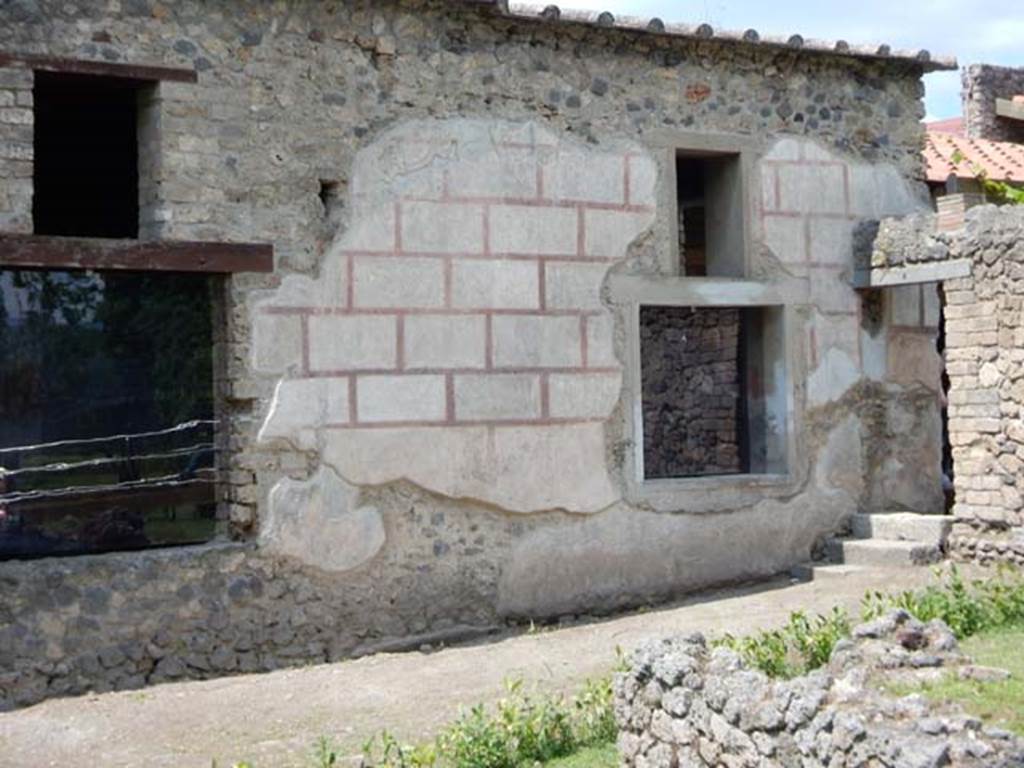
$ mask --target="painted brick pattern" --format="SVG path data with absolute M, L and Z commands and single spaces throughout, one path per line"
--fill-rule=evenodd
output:
M 351 225 L 328 254 L 319 281 L 293 277 L 256 311 L 254 361 L 259 370 L 283 374 L 290 380 L 325 379 L 346 393 L 345 419 L 308 425 L 336 429 L 557 425 L 602 421 L 612 412 L 621 386 L 620 366 L 612 351 L 612 322 L 600 299 L 601 284 L 612 262 L 625 257 L 628 244 L 653 223 L 656 169 L 649 157 L 629 150 L 605 151 L 557 141 L 541 131 L 506 127 L 496 139 L 492 128 L 451 133 L 451 128 L 407 134 L 386 143 L 390 150 L 357 166 L 353 181 L 357 208 Z M 381 174 L 383 164 L 396 173 Z

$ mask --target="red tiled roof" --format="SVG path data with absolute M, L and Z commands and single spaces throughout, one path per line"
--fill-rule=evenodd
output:
M 924 123 L 927 131 L 930 132 L 947 133 L 961 136 L 965 135 L 964 119 L 961 117 L 956 117 Z
M 1006 142 L 1000 142 L 978 139 L 969 139 L 961 135 L 930 130 L 926 134 L 926 144 L 924 153 L 927 169 L 927 181 L 940 183 L 945 182 L 952 175 L 965 179 L 973 178 L 983 170 L 989 179 L 997 181 L 1024 183 L 1024 145 Z M 962 158 L 958 164 L 953 161 L 958 154 Z

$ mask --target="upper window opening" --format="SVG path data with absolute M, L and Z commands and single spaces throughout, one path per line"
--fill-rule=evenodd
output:
M 36 71 L 34 90 L 34 190 L 33 210 L 34 234 L 46 235 L 109 238 L 137 238 L 139 229 L 139 183 L 137 121 L 139 91 L 149 83 L 122 78 Z
M 739 154 L 701 154 L 677 153 L 676 164 L 680 273 L 686 276 L 741 277 L 745 276 L 744 222 L 742 180 Z

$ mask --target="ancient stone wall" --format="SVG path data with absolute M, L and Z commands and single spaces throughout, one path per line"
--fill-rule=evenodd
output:
M 860 457 L 869 432 L 860 414 L 905 392 L 887 384 L 887 345 L 863 334 L 857 295 L 849 284 L 852 231 L 859 219 L 916 211 L 922 89 L 919 66 L 746 44 L 517 21 L 461 4 L 430 0 L 264 3 L 131 0 L 114 9 L 94 2 L 18 1 L 0 6 L 0 51 L 193 68 L 197 83 L 161 82 L 144 104 L 141 231 L 150 238 L 271 242 L 275 273 L 226 278 L 223 434 L 227 461 L 221 489 L 234 546 L 0 564 L 0 707 L 83 690 L 335 658 L 399 638 L 444 633 L 463 624 L 485 628 L 511 617 L 608 610 L 720 582 L 762 576 L 790 567 L 871 496 Z M 667 221 L 665 132 L 684 145 L 694 132 L 739 135 L 755 147 L 744 183 L 748 276 L 784 307 L 786 354 L 773 362 L 784 375 L 793 462 L 781 478 L 732 478 L 720 487 L 674 487 L 655 504 L 630 496 L 624 467 L 634 445 L 622 386 L 632 305 L 610 298 L 610 274 L 672 276 L 665 257 L 676 234 Z M 0 104 L 0 155 L 0 201 L 5 229 L 30 230 L 30 131 Z M 26 69 L 0 68 L 0 83 L 30 84 Z
M 31 70 L 0 70 L 0 231 L 26 233 L 32 230 L 31 204 L 32 196 L 33 124 L 33 74 Z
M 948 545 L 955 556 L 985 563 L 1002 560 L 1024 565 L 1024 479 L 1020 471 L 1024 465 L 1024 364 L 1022 312 L 1024 305 L 1024 208 L 984 206 L 968 210 L 964 225 L 940 232 L 936 217 L 929 216 L 884 222 L 875 246 L 875 264 L 928 263 L 964 259 L 970 262 L 970 275 L 944 281 L 945 369 L 949 377 L 948 424 L 953 460 L 956 522 Z
M 880 690 L 883 685 L 920 683 L 957 671 L 966 677 L 973 672 L 969 659 L 959 653 L 954 635 L 942 621 L 924 625 L 901 611 L 855 628 L 852 639 L 839 642 L 827 667 L 791 680 L 774 680 L 748 667 L 735 652 L 724 647 L 709 648 L 702 635 L 648 643 L 634 652 L 630 670 L 615 680 L 615 715 L 620 728 L 618 743 L 624 767 L 665 768 L 672 766 L 848 766 L 873 765 L 978 767 L 1019 765 L 1024 758 L 1024 741 L 1003 730 L 985 727 L 980 720 L 953 706 L 930 706 L 923 697 L 890 698 Z
M 740 311 L 736 309 L 647 307 L 641 310 L 640 335 L 644 417 L 644 467 L 647 478 L 662 478 L 740 473 L 743 469 L 739 430 L 747 427 L 742 421 L 741 398 L 746 397 L 745 384 L 740 378 Z
M 1015 96 L 1024 94 L 1024 69 L 980 64 L 973 64 L 963 69 L 963 102 L 966 133 L 968 137 L 999 141 L 1024 142 L 1024 129 L 1019 122 L 996 116 L 996 98 L 1010 100 Z

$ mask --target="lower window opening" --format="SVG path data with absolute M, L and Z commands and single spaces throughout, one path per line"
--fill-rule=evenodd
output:
M 213 386 L 212 279 L 206 276 L 166 273 L 0 270 L 0 559 L 80 554 L 205 542 L 214 536 L 216 524 L 216 449 Z
M 644 479 L 657 479 L 756 474 L 784 473 L 786 436 L 784 363 L 780 308 L 682 307 L 647 306 L 640 309 L 643 455 Z

